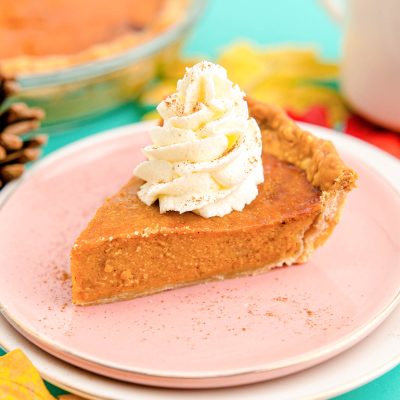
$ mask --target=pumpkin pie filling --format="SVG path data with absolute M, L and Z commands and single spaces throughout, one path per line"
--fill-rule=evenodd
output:
M 81 1 L 77 0 L 37 1 L 21 0 L 17 2 L 12 0 L 3 0 L 0 21 L 0 35 L 2 42 L 0 49 L 0 58 L 9 58 L 23 55 L 40 56 L 59 54 L 71 54 L 82 51 L 93 45 L 110 41 L 128 32 L 143 29 L 154 21 L 162 5 L 163 0 L 114 0 L 112 8 L 109 1 L 103 0 L 89 0 Z
M 266 153 L 264 157 L 264 172 L 267 180 L 259 189 L 259 196 L 242 212 L 234 212 L 221 218 L 217 217 L 206 219 L 192 213 L 179 214 L 175 212 L 160 214 L 157 205 L 147 206 L 140 201 L 136 194 L 142 182 L 135 177 L 117 194 L 106 201 L 76 243 L 72 255 L 73 294 L 75 303 L 80 304 L 108 301 L 118 294 L 118 298 L 129 298 L 174 287 L 178 282 L 193 283 L 245 274 L 250 269 L 265 269 L 297 259 L 303 250 L 303 237 L 321 211 L 319 200 L 320 192 L 309 183 L 303 171 Z
M 3 71 L 9 74 L 40 72 L 64 68 L 69 66 L 110 56 L 128 49 L 150 39 L 166 29 L 181 18 L 185 10 L 186 0 L 115 0 L 111 3 L 105 0 L 57 0 L 53 1 L 47 0 L 36 1 L 28 0 L 2 0 L 0 18 L 0 64 Z

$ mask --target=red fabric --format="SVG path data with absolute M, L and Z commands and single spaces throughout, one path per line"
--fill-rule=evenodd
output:
M 363 140 L 364 140 L 390 153 L 396 157 L 400 158 L 400 133 L 392 132 L 377 126 L 356 115 L 351 115 L 344 123 L 344 132 Z M 298 113 L 291 110 L 287 110 L 288 115 L 295 120 L 315 124 L 321 126 L 330 128 L 328 120 L 328 110 L 322 106 L 313 106 L 304 113 Z
M 400 158 L 400 134 L 398 133 L 389 131 L 375 125 L 356 115 L 351 115 L 348 119 L 344 128 L 344 132 L 351 134 L 351 135 L 366 141 L 374 145 L 379 147 L 397 157 Z
M 322 106 L 314 106 L 310 108 L 304 113 L 302 115 L 291 110 L 286 110 L 289 116 L 293 119 L 297 121 L 315 124 L 321 126 L 325 127 L 329 127 L 328 118 L 328 113 L 326 108 Z

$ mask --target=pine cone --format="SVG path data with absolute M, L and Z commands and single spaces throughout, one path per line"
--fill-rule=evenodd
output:
M 18 91 L 18 87 L 14 79 L 5 77 L 0 74 L 0 188 L 10 181 L 21 176 L 25 168 L 24 164 L 35 160 L 39 157 L 41 152 L 40 147 L 47 143 L 47 136 L 42 134 L 31 134 L 31 131 L 36 129 L 40 126 L 40 122 L 44 117 L 44 111 L 38 108 L 31 108 L 23 103 L 15 103 L 3 110 L 2 109 L 8 98 Z

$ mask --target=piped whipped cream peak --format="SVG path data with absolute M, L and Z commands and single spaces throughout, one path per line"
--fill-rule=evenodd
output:
M 256 198 L 258 191 L 257 185 L 263 182 L 262 150 L 261 133 L 256 121 L 249 117 L 247 104 L 242 91 L 228 79 L 226 70 L 222 67 L 206 61 L 202 61 L 191 68 L 187 68 L 185 76 L 177 84 L 177 91 L 160 103 L 157 109 L 163 121 L 163 125 L 155 127 L 150 132 L 152 144 L 142 149 L 148 159 L 136 167 L 134 174 L 145 181 L 138 192 L 138 196 L 148 206 L 158 200 L 161 214 L 167 211 L 176 211 L 182 213 L 191 211 L 204 217 L 224 216 L 235 210 L 241 211 Z

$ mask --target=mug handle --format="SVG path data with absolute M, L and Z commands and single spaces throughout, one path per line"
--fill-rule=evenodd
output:
M 342 24 L 344 20 L 345 7 L 344 6 L 344 1 L 330 0 L 320 0 L 321 3 L 324 7 L 333 20 L 339 24 Z

